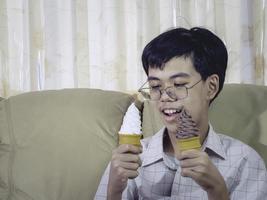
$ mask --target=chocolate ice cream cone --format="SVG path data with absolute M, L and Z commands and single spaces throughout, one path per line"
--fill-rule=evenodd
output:
M 178 149 L 181 151 L 183 151 L 191 149 L 195 149 L 200 150 L 201 146 L 200 142 L 200 138 L 199 136 L 195 136 L 193 137 L 182 139 L 178 139 L 177 142 Z

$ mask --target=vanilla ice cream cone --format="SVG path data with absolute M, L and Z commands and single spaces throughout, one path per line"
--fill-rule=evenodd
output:
M 141 141 L 141 136 L 143 135 L 137 134 L 124 134 L 120 133 L 119 136 L 119 144 L 130 144 L 138 146 L 141 146 L 140 139 Z
M 130 144 L 138 146 L 142 146 L 141 145 L 140 141 L 142 137 L 141 126 L 141 121 L 140 112 L 137 108 L 133 102 L 129 107 L 123 119 L 123 122 L 121 128 L 119 132 L 119 144 Z

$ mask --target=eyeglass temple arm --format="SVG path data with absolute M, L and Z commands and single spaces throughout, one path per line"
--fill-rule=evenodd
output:
M 148 81 L 146 81 L 146 82 L 142 84 L 140 88 L 139 87 L 138 92 L 142 92 L 141 89 L 142 91 L 143 87 Z

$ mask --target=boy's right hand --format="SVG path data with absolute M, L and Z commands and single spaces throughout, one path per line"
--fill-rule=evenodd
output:
M 112 156 L 110 167 L 110 171 L 108 185 L 108 195 L 109 199 L 120 199 L 123 191 L 126 188 L 128 179 L 129 178 L 131 179 L 137 177 L 138 175 L 137 169 L 141 166 L 141 161 L 139 155 L 142 151 L 141 147 L 133 146 L 135 145 L 126 144 L 122 144 L 117 148 L 113 151 Z

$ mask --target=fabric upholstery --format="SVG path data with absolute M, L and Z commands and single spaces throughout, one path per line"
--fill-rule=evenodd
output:
M 133 99 L 130 95 L 117 92 L 85 89 L 69 89 L 67 90 L 35 92 L 15 96 L 0 102 L 0 135 L 1 139 L 0 150 L 0 199 L 7 199 L 8 195 L 10 200 L 16 199 L 23 200 L 56 200 L 93 199 L 96 188 L 107 163 L 110 159 L 112 149 L 117 145 L 117 133 L 120 127 L 125 112 Z

